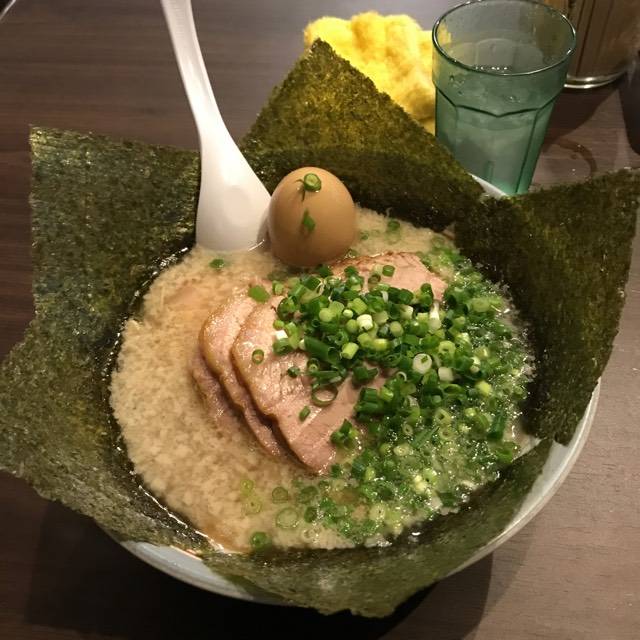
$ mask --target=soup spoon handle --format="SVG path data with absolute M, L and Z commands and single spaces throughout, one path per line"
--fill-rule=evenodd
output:
M 181 76 L 196 124 L 199 136 L 201 160 L 201 179 L 196 222 L 196 242 L 208 248 L 221 251 L 252 248 L 261 241 L 270 195 L 245 159 L 226 128 L 216 102 L 208 77 L 197 37 L 190 0 L 161 0 Z

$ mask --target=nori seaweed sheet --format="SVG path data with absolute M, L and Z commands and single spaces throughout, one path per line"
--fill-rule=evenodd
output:
M 15 348 L 0 369 L 0 468 L 26 479 L 43 495 L 84 513 L 120 538 L 173 545 L 198 552 L 210 567 L 247 580 L 292 602 L 330 613 L 344 608 L 368 616 L 384 616 L 410 594 L 447 574 L 503 529 L 517 509 L 545 461 L 551 440 L 547 439 L 511 467 L 457 514 L 440 517 L 425 526 L 419 538 L 407 536 L 388 548 L 333 551 L 275 552 L 244 557 L 215 553 L 192 527 L 164 509 L 142 488 L 127 459 L 108 406 L 108 373 L 120 328 L 156 270 L 170 263 L 192 244 L 199 164 L 195 153 L 48 129 L 32 130 L 33 169 L 34 287 L 36 314 L 23 343 Z M 480 206 L 476 189 L 432 139 L 421 153 L 416 144 L 408 155 L 404 146 L 417 134 L 413 121 L 385 98 L 377 99 L 367 80 L 335 58 L 326 46 L 318 45 L 294 70 L 284 85 L 305 87 L 305 97 L 319 113 L 308 125 L 316 128 L 304 151 L 296 142 L 288 151 L 276 128 L 288 126 L 292 102 L 302 98 L 295 92 L 284 100 L 278 89 L 266 111 L 274 120 L 273 130 L 262 115 L 245 148 L 254 168 L 273 185 L 293 163 L 341 161 L 354 196 L 365 205 L 382 209 L 387 188 L 396 214 L 439 226 L 456 219 L 463 246 L 492 273 L 510 284 L 525 316 L 536 322 L 546 306 L 556 304 L 565 312 L 553 316 L 553 322 L 539 321 L 534 338 L 549 362 L 545 370 L 552 379 L 537 382 L 547 395 L 537 392 L 529 410 L 543 414 L 533 402 L 546 402 L 545 416 L 538 419 L 539 428 L 569 436 L 606 361 L 617 323 L 639 188 L 637 176 L 626 171 L 582 184 Z M 344 155 L 339 152 L 339 140 L 319 140 L 319 131 L 341 125 L 328 114 L 347 88 L 368 100 L 353 103 L 354 117 L 366 113 L 376 126 L 359 130 L 357 144 L 345 134 Z M 579 396 L 567 411 L 560 364 L 570 357 L 576 367 L 586 356 L 566 350 L 585 346 L 578 337 L 565 346 L 545 333 L 549 329 L 565 331 L 571 325 L 588 327 L 590 356 L 602 356 L 589 370 L 573 369 L 571 387 Z M 595 282 L 609 304 L 607 313 L 595 313 L 588 322 L 572 315 L 585 309 L 572 297 L 575 290 L 595 295 L 578 274 L 585 256 L 601 259 L 602 271 Z M 440 189 L 438 206 L 416 205 L 417 198 L 430 202 L 422 169 L 452 183 Z M 578 258 L 581 262 L 564 264 L 559 287 L 543 286 L 550 273 L 536 268 Z M 615 234 L 600 234 L 567 211 L 575 207 L 601 226 L 619 225 Z M 331 85 L 313 84 L 306 74 L 316 77 L 319 68 L 333 80 Z M 402 189 L 387 182 L 391 164 L 398 166 Z M 526 276 L 518 272 L 517 259 L 532 258 Z M 446 190 L 458 193 L 447 207 Z M 571 252 L 570 239 L 580 248 Z M 555 217 L 547 210 L 555 202 Z M 598 211 L 585 212 L 596 202 Z
M 116 535 L 162 543 L 176 542 L 187 547 L 201 544 L 203 538 L 160 506 L 141 489 L 120 446 L 108 406 L 106 369 L 122 324 L 138 291 L 172 255 L 192 243 L 199 165 L 192 153 L 132 143 L 115 143 L 75 133 L 36 129 L 31 134 L 33 166 L 32 200 L 35 318 L 28 329 L 24 341 L 11 352 L 0 369 L 0 467 L 28 481 L 44 497 L 56 499 L 93 518 Z
M 336 54 L 327 43 L 316 39 L 308 54 L 300 59 L 282 84 L 274 89 L 268 103 L 243 141 L 241 149 L 269 190 L 273 190 L 283 175 L 298 167 L 318 164 L 340 176 L 351 191 L 375 210 L 404 210 L 407 217 L 420 224 L 439 230 L 477 204 L 482 189 L 441 144 L 387 95 L 379 92 L 372 81 Z M 390 149 L 396 150 L 386 160 L 386 173 L 370 176 L 362 165 L 363 158 L 370 154 L 385 156 Z M 399 167 L 392 159 L 399 149 L 405 161 Z
M 569 442 L 610 355 L 624 301 L 624 289 L 629 269 L 640 194 L 640 171 L 623 170 L 581 183 L 565 185 L 530 193 L 514 199 L 486 200 L 486 207 L 475 210 L 456 224 L 457 241 L 465 255 L 482 264 L 489 277 L 509 284 L 515 304 L 533 329 L 537 372 L 530 391 L 526 413 L 528 429 L 540 437 L 552 437 L 564 444 Z

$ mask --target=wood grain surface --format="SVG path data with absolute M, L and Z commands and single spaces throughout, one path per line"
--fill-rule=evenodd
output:
M 271 632 L 282 638 L 352 638 L 516 640 L 534 638 L 564 639 L 634 640 L 640 637 L 640 245 L 637 240 L 620 331 L 603 382 L 599 407 L 590 439 L 569 478 L 537 519 L 488 558 L 411 599 L 391 619 L 370 621 L 343 614 L 327 617 L 308 611 L 248 604 L 208 594 L 169 578 L 130 556 L 89 521 L 56 504 L 42 501 L 25 483 L 0 475 L 0 640 L 175 638 L 249 638 Z M 0 356 L 19 341 L 32 315 L 30 246 L 28 124 L 62 127 L 191 148 L 198 142 L 173 57 L 158 1 L 147 0 L 18 0 L 0 24 Z M 204 53 L 223 115 L 236 139 L 246 131 L 274 85 L 280 81 L 302 49 L 301 32 L 307 22 L 323 14 L 347 17 L 366 9 L 413 14 L 426 28 L 454 1 L 419 1 L 197 0 L 194 5 Z M 534 182 L 542 185 L 580 179 L 592 172 L 640 165 L 640 76 L 594 91 L 562 93 L 554 112 Z

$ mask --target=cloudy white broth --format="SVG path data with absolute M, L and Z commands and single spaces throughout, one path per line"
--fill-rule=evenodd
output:
M 358 211 L 359 236 L 352 253 L 373 256 L 387 252 L 413 252 L 449 285 L 440 304 L 431 302 L 427 293 L 420 309 L 412 301 L 396 308 L 414 310 L 395 320 L 378 310 L 372 336 L 384 349 L 396 344 L 397 358 L 385 368 L 384 387 L 370 380 L 362 384 L 351 416 L 337 423 L 331 439 L 336 459 L 320 474 L 310 472 L 292 457 L 273 458 L 261 447 L 239 414 L 230 410 L 223 423 L 211 415 L 190 373 L 190 363 L 197 348 L 199 331 L 209 315 L 232 296 L 244 295 L 257 278 L 278 279 L 285 297 L 299 281 L 301 274 L 283 275 L 285 267 L 265 249 L 227 255 L 222 259 L 197 245 L 181 262 L 162 271 L 145 295 L 141 312 L 127 321 L 111 386 L 111 403 L 135 469 L 149 491 L 227 551 L 247 551 L 264 546 L 331 548 L 388 544 L 396 536 L 439 514 L 458 510 L 476 488 L 498 477 L 502 469 L 533 444 L 519 426 L 518 417 L 532 363 L 523 332 L 502 290 L 483 279 L 457 252 L 450 241 L 433 232 L 362 209 Z M 354 351 L 365 343 L 348 332 L 362 330 L 363 322 L 348 324 L 367 314 L 346 298 L 337 323 Z M 327 277 L 343 289 L 349 275 L 336 271 Z M 370 292 L 385 281 L 380 268 L 380 276 L 368 281 Z M 389 295 L 380 295 L 380 304 L 390 304 Z M 351 375 L 341 385 L 353 385 Z

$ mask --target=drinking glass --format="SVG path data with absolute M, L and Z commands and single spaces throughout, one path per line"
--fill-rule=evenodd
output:
M 468 171 L 488 181 L 509 194 L 526 192 L 530 184 L 550 116 L 557 96 L 563 87 L 570 58 L 575 45 L 575 32 L 570 22 L 559 12 L 549 6 L 528 0 L 475 0 L 451 9 L 436 22 L 433 29 L 433 79 L 436 90 L 436 135 Z

